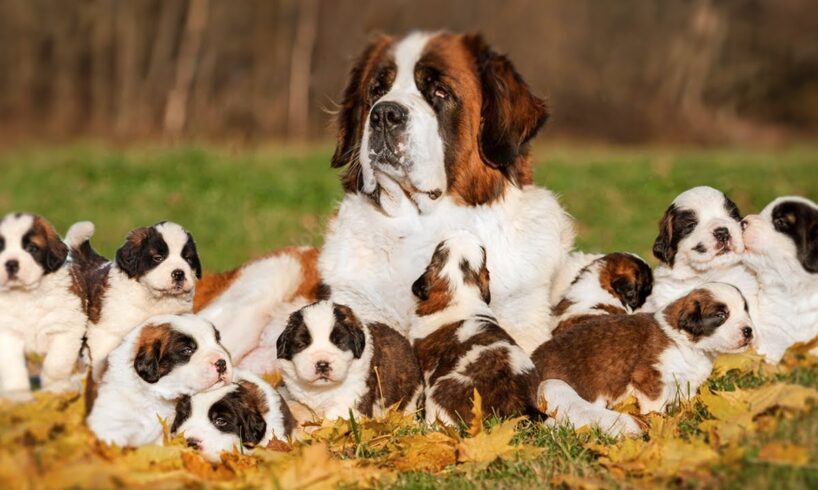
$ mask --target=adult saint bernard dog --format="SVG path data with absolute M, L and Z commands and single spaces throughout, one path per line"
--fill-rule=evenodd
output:
M 529 353 L 547 337 L 551 320 L 549 294 L 553 274 L 574 244 L 573 222 L 550 191 L 533 185 L 529 143 L 549 116 L 546 103 L 532 93 L 507 57 L 492 50 L 479 35 L 415 32 L 402 38 L 380 37 L 368 46 L 351 71 L 338 116 L 338 140 L 331 166 L 346 168 L 341 180 L 346 194 L 328 230 L 318 265 L 322 281 L 331 287 L 334 301 L 348 305 L 365 320 L 390 324 L 406 335 L 415 306 L 412 295 L 407 293 L 438 243 L 454 230 L 470 231 L 485 245 L 492 276 L 491 287 L 492 306 L 501 326 Z

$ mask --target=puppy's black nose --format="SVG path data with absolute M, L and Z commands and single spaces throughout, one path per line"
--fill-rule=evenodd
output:
M 185 278 L 185 272 L 180 269 L 176 269 L 171 272 L 172 279 L 176 282 L 183 282 Z
M 748 326 L 746 326 L 742 328 L 742 332 L 743 336 L 746 340 L 749 340 L 753 338 L 753 335 L 752 328 Z
M 18 271 L 19 273 L 19 262 L 16 260 L 10 260 L 5 263 L 5 268 L 9 276 L 13 276 L 17 274 Z
M 330 366 L 329 362 L 325 361 L 318 361 L 316 364 L 316 371 L 319 373 L 326 373 L 330 370 Z
M 190 437 L 192 438 L 186 438 L 186 442 L 188 446 L 189 447 L 194 448 L 198 448 L 201 442 L 199 439 L 194 438 Z
M 726 243 L 730 238 L 730 234 L 729 230 L 725 227 L 720 227 L 713 230 L 713 234 L 717 241 L 722 243 Z
M 220 374 L 224 374 L 226 370 L 227 366 L 226 361 L 223 359 L 219 359 L 215 364 L 218 373 Z
M 392 130 L 401 128 L 405 126 L 408 116 L 408 111 L 400 104 L 393 102 L 380 102 L 373 107 L 370 114 L 370 124 L 373 129 L 379 129 Z

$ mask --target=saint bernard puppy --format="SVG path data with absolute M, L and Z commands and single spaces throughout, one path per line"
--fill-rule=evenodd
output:
M 753 325 L 749 315 L 747 302 L 736 287 L 722 283 L 708 283 L 679 298 L 655 314 L 639 313 L 632 315 L 595 315 L 562 331 L 537 349 L 532 356 L 541 381 L 538 395 L 558 421 L 566 420 L 578 427 L 589 424 L 598 424 L 601 429 L 611 434 L 638 434 L 642 430 L 634 418 L 608 409 L 631 394 L 637 398 L 641 413 L 660 412 L 681 398 L 693 397 L 711 372 L 713 359 L 717 354 L 742 351 L 752 342 Z
M 325 419 L 348 418 L 351 410 L 355 415 L 378 416 L 394 405 L 407 413 L 415 411 L 422 392 L 422 376 L 408 340 L 390 327 L 379 323 L 363 323 L 349 307 L 324 300 L 305 307 L 293 313 L 284 331 L 277 339 L 277 353 L 285 387 L 291 397 Z
M 97 381 L 106 356 L 119 344 L 128 332 L 151 316 L 163 314 L 179 314 L 191 312 L 196 279 L 201 277 L 201 264 L 192 235 L 179 225 L 171 222 L 161 222 L 149 227 L 137 228 L 129 233 L 123 245 L 117 250 L 115 262 L 111 262 L 94 251 L 89 241 L 95 230 L 91 222 L 80 222 L 72 226 L 66 237 L 72 245 L 72 256 L 81 272 L 88 319 L 87 343 L 92 363 L 92 373 Z
M 662 262 L 655 270 L 653 291 L 642 309 L 647 312 L 656 311 L 704 283 L 714 281 L 729 283 L 739 288 L 749 303 L 751 316 L 756 313 L 758 284 L 754 274 L 741 263 L 744 246 L 740 224 L 741 218 L 738 206 L 722 192 L 711 187 L 702 186 L 690 189 L 677 196 L 665 213 L 659 224 L 659 233 L 653 245 L 653 255 Z
M 481 243 L 470 233 L 458 233 L 437 245 L 429 263 L 422 275 L 413 284 L 411 289 L 418 302 L 409 334 L 423 374 L 425 386 L 425 416 L 428 423 L 439 421 L 447 425 L 471 424 L 473 416 L 472 409 L 475 389 L 481 395 L 483 413 L 504 417 L 527 415 L 537 418 L 543 415 L 536 408 L 537 378 L 533 363 L 527 354 L 499 324 L 489 305 L 491 298 L 486 252 Z
M 10 213 L 0 221 L 0 397 L 21 400 L 30 398 L 29 374 L 26 366 L 25 353 L 33 352 L 45 355 L 41 379 L 43 388 L 60 392 L 71 388 L 70 378 L 81 348 L 87 320 L 71 262 L 67 261 L 69 250 L 52 226 L 42 217 L 24 213 Z
M 278 392 L 262 379 L 251 373 L 236 369 L 234 373 L 234 382 L 226 386 L 198 393 L 192 396 L 184 395 L 177 401 L 175 417 L 170 432 L 181 434 L 185 437 L 188 445 L 199 450 L 205 458 L 212 462 L 219 462 L 221 452 L 239 448 L 243 451 L 252 452 L 253 448 L 266 446 L 272 439 L 285 440 L 290 436 L 295 425 L 295 421 L 286 403 Z
M 362 320 L 386 323 L 407 335 L 415 305 L 407 292 L 439 242 L 458 228 L 473 233 L 485 246 L 494 277 L 491 286 L 494 313 L 519 345 L 531 351 L 547 337 L 551 320 L 549 296 L 552 277 L 574 244 L 573 222 L 552 193 L 533 184 L 529 143 L 549 116 L 545 101 L 533 95 L 508 58 L 494 51 L 478 36 L 436 32 L 414 32 L 402 38 L 380 37 L 368 46 L 353 68 L 339 109 L 337 146 L 332 161 L 333 168 L 347 167 L 341 179 L 346 194 L 328 230 L 319 261 L 321 279 L 332 288 L 334 301 L 349 305 Z
M 781 197 L 768 204 L 759 215 L 747 216 L 742 223 L 745 248 L 744 263 L 756 272 L 759 282 L 757 332 L 755 347 L 769 362 L 777 363 L 789 346 L 799 342 L 808 342 L 818 336 L 818 204 L 802 197 Z M 812 351 L 818 356 L 818 348 Z
M 582 321 L 590 316 L 608 314 L 629 314 L 639 309 L 651 293 L 653 281 L 651 268 L 644 260 L 635 254 L 625 253 L 612 253 L 599 257 L 581 269 L 553 310 L 557 325 L 551 336 L 556 335 L 562 330 Z
M 193 315 L 163 315 L 150 318 L 143 324 L 131 330 L 119 346 L 109 354 L 104 364 L 99 385 L 90 378 L 86 388 L 87 425 L 101 441 L 122 446 L 136 446 L 161 443 L 164 433 L 159 417 L 171 424 L 175 413 L 176 401 L 181 396 L 191 396 L 199 392 L 231 383 L 233 374 L 230 356 L 219 341 L 219 333 L 212 324 Z

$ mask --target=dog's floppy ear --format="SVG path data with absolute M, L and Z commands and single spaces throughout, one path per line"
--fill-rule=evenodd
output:
M 183 258 L 188 261 L 195 274 L 197 279 L 201 279 L 202 275 L 202 266 L 195 242 L 191 233 L 187 231 L 187 241 L 182 252 Z
M 347 330 L 346 331 L 349 337 L 349 345 L 356 359 L 362 356 L 365 346 L 366 340 L 362 325 L 360 321 L 354 313 L 348 306 L 340 304 L 333 304 L 333 310 L 336 321 L 336 329 L 338 325 Z
M 256 446 L 264 437 L 267 426 L 266 422 L 261 414 L 257 411 L 257 407 L 247 407 L 247 410 L 241 412 L 239 423 L 240 431 L 240 436 L 243 446 L 250 448 Z
M 42 247 L 42 252 L 39 256 L 39 261 L 45 273 L 51 273 L 57 271 L 66 261 L 68 254 L 68 247 L 60 238 L 50 223 L 40 216 L 36 216 L 32 227 L 34 232 L 31 234 L 37 237 L 31 240 L 36 242 Z
M 380 34 L 369 44 L 357 60 L 350 72 L 348 81 L 342 97 L 342 101 L 337 117 L 337 139 L 335 151 L 331 160 L 331 167 L 338 168 L 350 165 L 342 178 L 342 183 L 345 191 L 352 192 L 359 190 L 361 184 L 361 168 L 357 159 L 364 127 L 367 110 L 366 94 L 369 89 L 368 82 L 373 63 L 392 42 L 391 38 Z
M 293 342 L 296 331 L 300 328 L 305 328 L 302 312 L 299 310 L 291 314 L 284 330 L 279 336 L 276 342 L 277 352 L 277 359 L 292 360 L 294 354 L 293 349 Z
M 653 254 L 658 260 L 671 266 L 673 265 L 676 252 L 676 248 L 672 246 L 673 240 L 673 221 L 675 217 L 675 206 L 672 205 L 668 207 L 659 223 L 659 233 L 653 244 Z
M 412 292 L 419 300 L 424 301 L 429 300 L 429 283 L 427 277 L 427 272 L 425 271 L 412 285 Z
M 528 153 L 528 144 L 547 120 L 549 112 L 545 101 L 535 96 L 507 57 L 492 50 L 480 35 L 469 35 L 464 37 L 465 45 L 473 55 L 479 75 L 482 95 L 481 124 L 479 139 L 479 149 L 481 157 L 486 164 L 501 171 L 515 181 L 519 180 L 514 164 Z
M 152 228 L 142 227 L 130 232 L 126 238 L 125 243 L 116 251 L 116 262 L 119 269 L 126 273 L 129 278 L 140 276 L 144 271 L 143 260 L 144 248 Z
M 171 427 L 171 433 L 175 434 L 181 425 L 190 417 L 192 409 L 191 404 L 191 397 L 187 395 L 183 395 L 176 400 L 175 414 L 172 426 Z
M 146 345 L 141 345 L 135 358 L 134 363 L 134 368 L 138 375 L 145 381 L 152 384 L 158 382 L 161 377 L 159 362 L 161 354 L 161 342 L 158 338 Z
M 811 228 L 807 230 L 806 244 L 804 256 L 802 260 L 802 264 L 805 269 L 806 270 L 811 273 L 818 273 L 818 219 L 813 224 Z
M 694 300 L 686 304 L 679 317 L 678 322 L 678 327 L 682 330 L 688 332 L 695 337 L 700 336 L 703 332 L 703 321 L 702 306 L 700 300 Z

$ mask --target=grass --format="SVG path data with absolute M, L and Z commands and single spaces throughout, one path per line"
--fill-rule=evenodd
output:
M 326 145 L 309 148 L 268 148 L 238 151 L 187 146 L 170 148 L 116 149 L 92 145 L 8 150 L 0 155 L 0 213 L 27 209 L 47 216 L 62 232 L 76 220 L 89 219 L 97 223 L 96 247 L 110 257 L 129 229 L 167 219 L 181 223 L 194 233 L 207 270 L 224 270 L 266 250 L 286 245 L 320 243 L 325 222 L 342 195 L 335 174 L 327 165 L 332 148 Z M 560 194 L 565 206 L 577 220 L 580 249 L 598 251 L 631 250 L 648 258 L 660 215 L 676 194 L 692 186 L 706 184 L 725 190 L 745 213 L 757 211 L 778 194 L 799 194 L 818 199 L 818 148 L 807 147 L 776 150 L 539 147 L 536 151 L 536 181 Z M 601 437 L 591 432 L 578 434 L 565 427 L 550 428 L 524 423 L 515 439 L 543 448 L 543 456 L 524 462 L 499 461 L 474 474 L 451 472 L 436 475 L 414 472 L 401 474 L 393 486 L 410 489 L 550 486 L 553 474 L 565 474 L 588 478 L 607 488 L 622 486 L 598 464 L 596 455 L 583 444 Z M 803 417 L 782 422 L 773 430 L 745 443 L 749 452 L 735 465 L 716 468 L 710 481 L 679 480 L 679 486 L 723 486 L 729 488 L 818 488 L 818 409 Z M 713 390 L 749 389 L 769 382 L 789 382 L 818 388 L 818 371 L 797 367 L 785 375 L 731 374 L 709 381 Z M 760 445 L 775 439 L 806 446 L 812 453 L 811 464 L 801 468 L 758 463 L 753 455 Z M 699 404 L 680 425 L 681 436 L 692 435 L 707 412 Z

